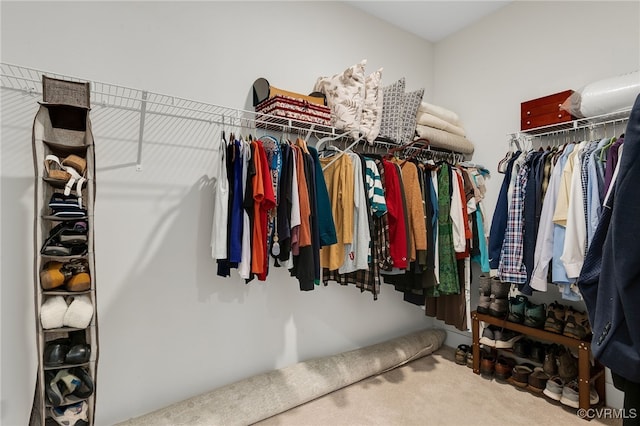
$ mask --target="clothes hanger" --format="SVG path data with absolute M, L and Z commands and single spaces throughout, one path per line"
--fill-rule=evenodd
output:
M 342 151 L 336 155 L 334 159 L 321 169 L 324 171 L 334 163 L 340 158 L 348 151 L 352 149 L 353 146 L 357 145 L 360 141 L 364 139 L 364 134 L 360 133 L 358 138 L 352 143 L 343 151 Z
M 317 143 L 316 144 L 316 148 L 317 150 L 321 150 L 323 145 L 325 143 L 337 140 L 346 136 L 346 134 L 345 134 L 339 133 L 341 134 L 337 134 L 319 139 Z M 357 139 L 361 139 L 363 135 L 359 135 L 361 136 Z
M 304 153 L 309 154 L 308 148 L 305 140 L 299 137 L 297 138 L 296 139 L 296 145 L 302 149 Z
M 415 149 L 413 153 L 411 153 L 405 160 L 400 163 L 400 167 L 404 166 L 405 163 L 415 158 L 422 152 L 428 149 L 430 150 L 430 141 L 424 138 L 420 138 L 412 142 L 413 148 L 416 148 L 415 143 L 419 142 L 423 143 Z

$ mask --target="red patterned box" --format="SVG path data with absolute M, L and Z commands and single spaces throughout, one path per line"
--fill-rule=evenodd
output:
M 262 116 L 262 114 L 280 117 L 312 123 L 330 127 L 331 115 L 330 108 L 325 106 L 316 104 L 303 100 L 285 96 L 277 95 L 264 101 L 256 106 L 256 112 L 260 114 L 256 117 L 260 120 L 269 121 L 269 117 Z

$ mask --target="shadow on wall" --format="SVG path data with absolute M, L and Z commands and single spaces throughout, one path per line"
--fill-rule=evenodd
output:
M 264 304 L 265 287 L 248 286 L 236 279 L 221 279 L 216 276 L 216 264 L 211 258 L 210 240 L 213 196 L 212 181 L 203 175 L 186 193 L 175 196 L 170 189 L 164 192 L 160 189 L 153 199 L 122 198 L 113 193 L 114 183 L 103 183 L 101 214 L 96 216 L 96 239 L 100 333 L 100 362 L 99 367 L 100 393 L 97 412 L 102 422 L 109 423 L 156 409 L 180 399 L 202 393 L 234 380 L 240 375 L 270 370 L 284 347 L 284 310 L 277 316 L 269 315 Z M 127 381 L 127 392 L 122 392 L 122 382 Z M 171 204 L 163 210 L 156 207 Z M 140 210 L 138 204 L 147 205 Z M 134 184 L 129 189 L 136 192 Z M 255 297 L 248 297 L 251 291 Z
M 374 302 L 370 293 L 362 293 L 353 286 L 319 286 L 312 292 L 300 292 L 296 281 L 285 268 L 271 268 L 268 281 L 245 284 L 234 271 L 229 279 L 218 278 L 210 249 L 213 183 L 207 175 L 216 165 L 216 145 L 220 140 L 219 130 L 207 123 L 196 125 L 180 120 L 169 121 L 158 118 L 148 121 L 143 148 L 143 173 L 136 172 L 131 161 L 136 159 L 139 118 L 134 112 L 98 107 L 91 111 L 96 144 L 97 180 L 95 228 L 96 270 L 100 350 L 98 372 L 97 422 L 108 425 L 243 378 L 296 362 L 365 346 L 425 327 L 424 312 L 403 302 L 401 295 L 385 284 L 380 300 Z M 33 167 L 31 149 L 31 126 L 38 100 L 20 93 L 3 93 L 2 152 L 2 323 L 3 423 L 25 424 L 32 399 L 36 365 L 32 283 L 33 271 Z
M 3 424 L 27 424 L 36 381 L 37 364 L 36 349 L 36 339 L 33 302 L 34 293 L 33 252 L 33 178 L 3 176 L 0 185 L 0 203 L 3 207 L 0 225 L 2 229 L 2 266 L 0 270 L 1 296 L 1 333 L 2 339 L 1 350 L 2 404 L 1 408 Z

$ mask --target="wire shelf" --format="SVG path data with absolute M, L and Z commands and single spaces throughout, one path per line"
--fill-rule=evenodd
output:
M 516 138 L 524 137 L 527 138 L 534 138 L 566 133 L 581 130 L 591 130 L 601 126 L 614 125 L 628 120 L 631 111 L 631 107 L 615 112 L 589 117 L 576 119 L 571 121 L 534 128 L 517 132 L 510 133 L 507 135 Z
M 321 135 L 337 135 L 341 132 L 330 126 L 315 124 L 299 120 L 238 109 L 182 98 L 170 95 L 151 92 L 113 84 L 94 81 L 89 81 L 91 92 L 91 107 L 97 106 L 144 112 L 146 114 L 164 116 L 206 122 L 223 126 L 249 128 L 260 128 L 294 133 L 312 130 Z M 5 63 L 0 63 L 1 71 L 1 87 L 5 89 L 21 91 L 29 94 L 42 96 L 42 76 L 46 75 L 50 77 L 72 81 L 87 82 L 87 80 L 76 77 Z

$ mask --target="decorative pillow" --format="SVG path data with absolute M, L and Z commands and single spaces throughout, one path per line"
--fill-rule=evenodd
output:
M 365 78 L 364 73 L 366 60 L 364 60 L 348 68 L 343 72 L 330 77 L 319 77 L 315 85 L 314 90 L 325 94 L 327 101 L 327 105 L 331 109 L 332 115 L 332 126 L 338 129 L 351 132 L 354 138 L 359 137 L 359 127 L 362 121 L 362 114 L 365 92 Z
M 424 88 L 411 92 L 403 94 L 403 107 L 401 115 L 401 127 L 399 125 L 397 141 L 401 144 L 412 142 L 415 135 L 418 107 L 419 109 L 424 93 Z
M 383 104 L 381 122 L 380 126 L 379 137 L 387 138 L 397 142 L 397 138 L 399 133 L 399 128 L 401 125 L 401 116 L 403 109 L 403 101 L 405 86 L 405 79 L 404 77 L 389 86 L 383 87 Z
M 365 95 L 363 108 L 361 130 L 369 143 L 372 143 L 378 135 L 380 129 L 380 125 L 382 117 L 383 99 L 383 91 L 381 83 L 383 67 L 379 69 L 365 78 Z

